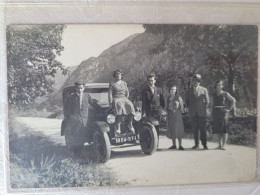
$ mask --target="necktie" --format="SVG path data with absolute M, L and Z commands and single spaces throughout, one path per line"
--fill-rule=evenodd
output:
M 194 95 L 197 96 L 198 96 L 198 87 L 194 88 Z
M 81 93 L 80 96 L 80 110 L 82 106 L 82 99 L 83 93 Z
M 150 87 L 150 88 L 152 92 L 153 95 L 154 93 L 154 87 Z

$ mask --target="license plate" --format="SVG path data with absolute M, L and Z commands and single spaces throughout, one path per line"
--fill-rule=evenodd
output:
M 139 134 L 135 134 L 137 135 L 132 135 L 120 137 L 115 138 L 115 140 L 116 144 L 121 143 L 131 142 L 137 140 L 141 139 L 139 138 Z

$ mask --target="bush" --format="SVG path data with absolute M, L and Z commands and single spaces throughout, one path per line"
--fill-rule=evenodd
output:
M 244 127 L 240 124 L 232 124 L 230 127 L 230 131 L 229 136 L 228 143 L 233 144 L 242 145 L 251 146 L 255 146 L 256 144 L 256 133 L 253 131 L 249 129 L 243 128 Z
M 256 144 L 256 116 L 247 116 L 245 117 L 236 117 L 230 118 L 229 123 L 229 134 L 228 143 L 232 144 L 250 146 L 255 146 Z M 208 118 L 207 123 L 207 140 L 210 141 L 216 142 L 218 141 L 217 136 L 218 135 L 212 134 L 212 123 Z M 191 138 L 192 136 L 192 128 L 191 121 L 189 117 L 186 116 L 183 118 L 184 122 L 185 132 L 187 133 L 186 138 Z

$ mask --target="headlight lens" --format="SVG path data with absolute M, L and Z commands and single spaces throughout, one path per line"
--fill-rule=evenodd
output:
M 135 112 L 135 114 L 134 118 L 136 121 L 140 121 L 142 117 L 141 112 L 137 112 L 139 111 Z
M 115 121 L 115 116 L 113 114 L 109 114 L 107 117 L 107 121 L 109 124 L 113 124 Z

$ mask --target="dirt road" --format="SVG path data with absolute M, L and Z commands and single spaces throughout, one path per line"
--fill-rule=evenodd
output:
M 104 165 L 110 168 L 118 175 L 119 179 L 129 182 L 130 185 L 163 185 L 193 183 L 234 182 L 235 181 L 249 181 L 255 178 L 256 160 L 256 149 L 247 147 L 231 145 L 227 145 L 226 150 L 215 150 L 217 143 L 208 143 L 209 150 L 195 150 L 188 149 L 193 146 L 193 141 L 188 139 L 184 139 L 183 142 L 184 151 L 174 150 L 168 150 L 167 148 L 171 145 L 171 141 L 164 136 L 161 136 L 159 146 L 160 150 L 149 156 L 143 154 L 139 145 L 135 146 L 130 146 L 124 145 L 121 147 L 112 147 L 111 159 Z M 66 150 L 64 138 L 60 136 L 60 130 L 61 120 L 57 119 L 35 118 L 21 117 L 16 119 L 22 125 L 28 127 L 29 131 L 25 133 L 30 133 L 35 136 L 40 135 L 48 140 L 45 147 L 51 149 L 50 145 L 47 146 L 48 143 L 55 143 L 55 147 L 59 147 L 59 151 Z

